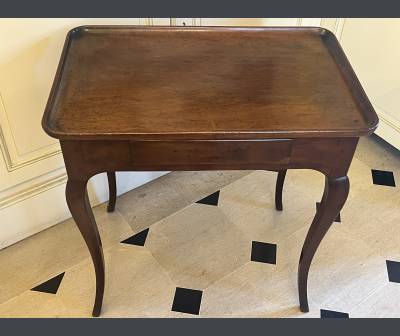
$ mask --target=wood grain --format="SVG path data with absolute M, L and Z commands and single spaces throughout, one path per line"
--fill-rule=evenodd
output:
M 138 27 L 88 26 L 74 29 L 69 34 L 43 121 L 44 128 L 49 135 L 61 139 L 170 139 L 254 139 L 292 137 L 329 137 L 365 135 L 377 127 L 377 117 L 334 35 L 322 28 L 259 28 L 195 27 L 191 28 L 169 27 Z

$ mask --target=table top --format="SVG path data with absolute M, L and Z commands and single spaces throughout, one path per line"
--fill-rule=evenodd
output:
M 377 127 L 378 118 L 334 35 L 325 29 L 290 27 L 279 28 L 197 27 L 86 26 L 69 31 L 42 122 L 43 127 L 49 135 L 59 139 L 129 139 L 133 140 L 204 139 L 254 139 L 316 137 L 351 137 L 369 134 Z

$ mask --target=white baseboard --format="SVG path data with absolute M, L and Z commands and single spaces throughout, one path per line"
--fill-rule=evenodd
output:
M 65 181 L 48 186 L 45 191 L 28 195 L 17 202 L 13 202 L 2 208 L 0 212 L 0 249 L 4 248 L 56 224 L 72 216 L 67 207 L 65 199 Z M 117 174 L 117 190 L 119 195 L 146 183 L 167 173 L 168 172 L 122 172 Z M 92 207 L 108 200 L 108 184 L 106 174 L 98 174 L 89 181 L 88 190 Z
M 400 120 L 396 119 L 375 105 L 374 107 L 379 117 L 379 125 L 375 133 L 387 142 L 399 150 L 400 150 Z

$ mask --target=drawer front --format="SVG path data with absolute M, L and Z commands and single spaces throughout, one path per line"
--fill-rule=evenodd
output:
M 81 145 L 83 157 L 82 159 L 87 163 L 95 165 L 116 164 L 131 164 L 131 159 L 130 146 L 129 141 L 82 141 Z
M 206 166 L 221 165 L 232 166 L 232 170 L 237 166 L 248 164 L 263 164 L 267 163 L 278 164 L 286 164 L 289 162 L 292 144 L 292 140 L 288 139 L 273 139 L 269 140 L 241 141 L 225 141 L 221 140 L 211 141 L 131 141 L 131 151 L 132 159 L 135 164 L 146 166 L 151 166 L 168 169 L 172 167 L 201 165 Z
M 273 170 L 288 169 L 313 169 L 326 173 L 330 173 L 343 166 L 348 167 L 351 161 L 356 143 L 358 139 L 322 138 L 302 139 L 239 140 L 180 141 L 131 141 L 127 140 L 119 141 L 65 141 L 61 143 L 66 164 L 70 170 L 86 170 L 90 173 L 109 171 L 137 171 L 198 170 L 224 170 L 257 169 Z M 346 174 L 346 171 L 340 171 L 339 175 Z

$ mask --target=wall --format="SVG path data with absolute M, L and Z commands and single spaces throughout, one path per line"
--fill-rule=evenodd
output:
M 0 163 L 0 249 L 70 217 L 64 198 L 66 178 L 63 160 L 58 142 L 45 134 L 41 128 L 41 119 L 67 31 L 76 26 L 86 24 L 170 24 L 170 19 L 134 19 L 0 19 L 0 144 L 1 148 Z M 162 173 L 142 172 L 144 173 L 118 173 L 118 190 L 120 194 L 161 175 Z M 108 199 L 107 181 L 104 173 L 92 178 L 88 185 L 90 198 L 93 206 Z
M 400 149 L 400 40 L 400 19 L 353 19 L 323 19 L 321 24 L 335 32 L 345 52 L 370 100 L 379 116 L 380 123 L 376 132 L 379 136 L 398 149 Z
M 67 31 L 76 26 L 87 24 L 173 25 L 229 24 L 236 25 L 256 25 L 301 24 L 301 19 L 235 19 L 230 22 L 219 19 L 194 19 L 176 19 L 132 18 L 130 19 L 0 19 L 0 147 L 2 155 L 0 157 L 0 249 L 70 217 L 64 198 L 66 178 L 64 164 L 57 140 L 50 138 L 42 131 L 40 122 L 54 76 Z M 137 172 L 135 173 L 118 173 L 117 177 L 119 194 L 126 192 L 163 174 L 164 173 Z M 100 174 L 91 179 L 88 186 L 90 199 L 93 206 L 108 199 L 107 183 L 105 174 Z
M 299 18 L 283 19 L 262 18 L 258 19 L 239 18 L 233 19 L 188 18 L 172 19 L 133 18 L 131 19 L 0 19 L 0 146 L 2 155 L 0 157 L 0 248 L 4 247 L 68 218 L 70 214 L 65 203 L 64 193 L 66 178 L 64 165 L 58 142 L 45 134 L 41 128 L 40 121 L 52 82 L 66 33 L 72 27 L 84 24 L 205 25 L 225 25 L 264 26 L 283 25 L 324 26 L 336 32 L 358 75 L 380 116 L 382 121 L 378 131 L 380 135 L 396 146 L 400 147 L 399 114 L 400 110 L 398 76 L 399 68 L 397 64 L 400 55 L 400 45 L 397 41 L 400 31 L 400 20 L 340 19 L 303 19 Z M 163 173 L 140 172 L 136 173 L 118 173 L 118 190 L 120 194 L 157 177 Z M 89 195 L 93 205 L 107 200 L 108 196 L 106 177 L 101 173 L 89 182 Z

